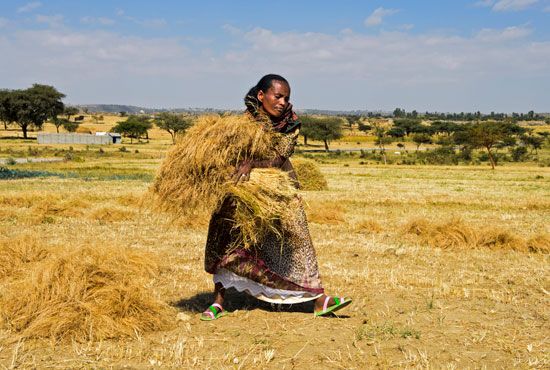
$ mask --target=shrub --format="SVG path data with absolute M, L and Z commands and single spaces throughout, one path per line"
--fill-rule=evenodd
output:
M 418 158 L 424 160 L 428 164 L 443 164 L 447 165 L 452 164 L 458 164 L 459 160 L 459 156 L 457 156 L 453 147 L 447 146 L 443 146 L 430 151 L 423 153 L 418 152 Z
M 15 165 L 17 162 L 14 158 L 10 157 L 9 156 L 6 160 L 6 165 Z
M 527 157 L 528 151 L 526 147 L 524 146 L 520 146 L 513 148 L 511 151 L 512 160 L 515 162 L 520 162 L 526 159 Z

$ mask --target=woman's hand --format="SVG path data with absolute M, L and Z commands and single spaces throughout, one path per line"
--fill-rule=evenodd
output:
M 252 161 L 250 160 L 244 160 L 244 161 L 238 164 L 232 177 L 233 181 L 234 181 L 235 185 L 240 181 L 248 181 L 250 178 L 250 173 L 253 167 L 252 165 Z

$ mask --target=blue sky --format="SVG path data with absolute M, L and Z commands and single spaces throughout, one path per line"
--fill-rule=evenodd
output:
M 291 82 L 293 103 L 298 108 L 391 110 L 396 107 L 426 111 L 550 111 L 547 88 L 550 84 L 550 0 L 396 1 L 253 1 L 25 1 L 5 0 L 0 3 L 0 88 L 25 88 L 36 82 L 50 84 L 67 94 L 66 102 L 75 104 L 96 103 L 130 104 L 151 107 L 191 107 L 240 108 L 245 91 L 265 73 L 280 73 Z

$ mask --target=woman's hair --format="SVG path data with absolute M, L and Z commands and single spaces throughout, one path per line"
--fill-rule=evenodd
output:
M 245 96 L 244 101 L 247 111 L 251 113 L 255 117 L 259 114 L 258 110 L 261 105 L 257 98 L 259 91 L 267 92 L 267 90 L 273 86 L 273 81 L 283 82 L 289 85 L 288 81 L 283 77 L 279 75 L 275 74 L 269 74 L 262 77 L 255 86 L 251 88 Z

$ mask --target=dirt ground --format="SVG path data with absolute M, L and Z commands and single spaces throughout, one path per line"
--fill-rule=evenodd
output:
M 0 181 L 0 232 L 3 238 L 14 239 L 26 236 L 51 245 L 112 244 L 154 253 L 163 263 L 162 273 L 147 285 L 172 308 L 173 329 L 161 332 L 136 333 L 133 337 L 93 342 L 53 342 L 47 339 L 21 339 L 11 331 L 0 329 L 0 366 L 7 368 L 230 368 L 234 369 L 261 368 L 287 369 L 340 368 L 344 369 L 421 367 L 448 368 L 549 368 L 549 254 L 518 251 L 508 248 L 437 248 L 403 232 L 405 223 L 420 217 L 432 223 L 459 217 L 473 228 L 496 226 L 526 238 L 549 233 L 550 171 L 543 167 L 502 167 L 493 172 L 488 167 L 370 166 L 335 161 L 320 166 L 330 185 L 327 191 L 305 192 L 311 231 L 326 292 L 353 297 L 354 303 L 331 318 L 314 318 L 311 305 L 282 306 L 266 304 L 239 292 L 228 291 L 226 307 L 232 314 L 213 322 L 201 322 L 197 317 L 211 302 L 212 277 L 202 270 L 206 227 L 199 219 L 194 225 L 175 223 L 140 206 L 140 199 L 151 182 L 145 178 L 43 178 Z M 119 166 L 150 174 L 158 163 L 120 160 Z M 78 200 L 78 213 L 61 205 Z M 48 171 L 61 170 L 64 164 L 50 163 Z M 25 164 L 19 168 L 31 168 L 37 164 Z M 100 213 L 101 208 L 118 211 Z M 99 166 L 88 162 L 80 166 Z M 47 202 L 51 207 L 35 206 Z M 366 222 L 371 228 L 359 227 Z

